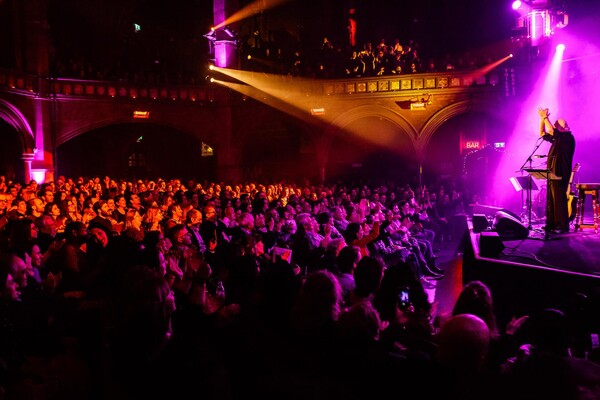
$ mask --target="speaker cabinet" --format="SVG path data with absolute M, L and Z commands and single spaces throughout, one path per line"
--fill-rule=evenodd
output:
M 480 256 L 490 258 L 497 257 L 500 253 L 505 247 L 500 237 L 497 232 L 481 232 L 479 239 L 479 252 Z
M 472 220 L 473 232 L 478 233 L 479 233 L 486 230 L 489 226 L 489 224 L 487 218 L 485 214 L 475 214 L 472 216 Z
M 511 215 L 503 211 L 496 212 L 494 228 L 502 240 L 518 240 L 527 238 L 529 235 L 529 229 L 525 226 L 518 220 Z

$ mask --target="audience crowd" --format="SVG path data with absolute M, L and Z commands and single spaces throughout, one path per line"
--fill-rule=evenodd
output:
M 451 72 L 457 70 L 474 70 L 492 62 L 492 55 L 467 53 L 460 55 L 447 54 L 440 58 L 432 57 L 423 58 L 419 44 L 411 39 L 403 43 L 398 37 L 391 43 L 387 43 L 385 37 L 376 42 L 366 42 L 360 46 L 350 47 L 336 46 L 325 36 L 319 48 L 314 48 L 304 54 L 301 50 L 296 49 L 292 50 L 277 46 L 249 47 L 242 46 L 240 50 L 242 69 L 295 76 L 330 79 L 352 77 L 384 76 L 428 72 Z
M 492 294 L 483 282 L 474 281 L 466 284 L 450 315 L 442 315 L 430 294 L 446 272 L 436 264 L 438 246 L 454 239 L 456 216 L 466 213 L 462 195 L 454 188 L 400 185 L 298 185 L 287 182 L 238 184 L 183 182 L 179 180 L 114 180 L 109 177 L 76 180 L 59 177 L 55 182 L 23 184 L 0 179 L 0 399 L 156 398 L 216 398 L 368 399 L 396 393 L 405 397 L 465 399 L 498 398 L 584 399 L 600 397 L 600 368 L 590 347 L 574 347 L 566 313 L 556 309 L 513 319 L 505 328 L 496 324 Z
M 391 43 L 387 43 L 385 38 L 352 47 L 334 44 L 325 36 L 320 44 L 302 47 L 298 45 L 293 46 L 275 41 L 270 42 L 245 38 L 238 40 L 238 66 L 231 66 L 244 70 L 310 78 L 334 79 L 348 77 L 362 77 L 405 74 L 428 72 L 449 72 L 457 70 L 474 70 L 492 62 L 493 54 L 446 54 L 442 57 L 431 57 L 423 58 L 419 44 L 412 39 L 402 42 L 397 38 Z M 184 68 L 185 57 L 178 63 L 152 63 L 145 65 L 139 62 L 130 65 L 108 59 L 101 63 L 92 61 L 83 56 L 66 59 L 56 58 L 51 65 L 52 75 L 59 78 L 73 78 L 77 79 L 122 81 L 151 84 L 206 84 L 205 77 L 207 69 L 203 75 L 196 66 Z

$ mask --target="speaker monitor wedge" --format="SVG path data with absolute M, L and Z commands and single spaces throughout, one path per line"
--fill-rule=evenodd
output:
M 516 219 L 511 215 L 503 211 L 496 212 L 494 228 L 502 240 L 518 240 L 527 238 L 529 235 L 529 231 L 527 227 L 523 225 L 520 221 Z
M 500 253 L 505 247 L 500 237 L 497 232 L 481 232 L 479 239 L 479 252 L 480 256 L 490 258 L 497 257 Z
M 489 224 L 487 218 L 485 214 L 473 214 L 472 219 L 473 232 L 478 233 L 479 233 L 486 230 L 489 226 Z

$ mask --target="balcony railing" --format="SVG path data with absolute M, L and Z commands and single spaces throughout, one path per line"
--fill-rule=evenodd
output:
M 497 71 L 493 71 L 487 74 L 478 74 L 477 71 L 461 71 L 463 72 L 441 73 L 427 73 L 392 75 L 387 75 L 375 77 L 361 78 L 351 78 L 326 81 L 323 82 L 323 94 L 328 95 L 362 94 L 428 90 L 441 89 L 452 89 L 482 87 L 497 87 L 501 82 L 501 72 Z
M 37 76 L 8 70 L 0 70 L 0 89 L 36 95 L 40 97 L 75 98 L 112 98 L 126 100 L 153 100 L 195 102 L 213 102 L 218 94 L 223 92 L 224 88 L 217 86 L 150 84 L 143 84 L 131 82 L 98 81 L 61 78 L 41 78 Z M 463 88 L 490 88 L 508 84 L 503 81 L 503 73 L 497 69 L 485 74 L 477 74 L 477 71 L 470 71 L 392 75 L 373 77 L 360 77 L 330 80 L 323 80 L 321 85 L 317 85 L 319 93 L 313 94 L 334 95 L 369 94 L 431 90 L 437 89 L 441 91 Z

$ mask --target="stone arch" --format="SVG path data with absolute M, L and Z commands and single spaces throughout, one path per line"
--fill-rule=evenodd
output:
M 398 127 L 399 129 L 410 137 L 413 142 L 419 137 L 419 132 L 408 120 L 398 113 L 386 108 L 380 106 L 366 105 L 352 108 L 341 114 L 332 121 L 331 124 L 326 131 L 327 136 L 334 136 L 340 133 L 346 127 L 355 121 L 363 119 L 367 117 L 377 117 L 387 120 Z
M 487 165 L 480 166 L 476 175 L 481 177 L 476 179 L 470 174 L 466 174 L 467 165 L 465 156 L 469 153 L 461 145 L 461 140 L 486 140 L 490 143 L 502 138 L 507 130 L 502 125 L 502 119 L 504 115 L 497 111 L 498 106 L 490 102 L 481 102 L 461 101 L 452 104 L 439 111 L 424 125 L 419 152 L 421 156 L 424 180 L 430 183 L 434 180 L 444 180 L 449 177 L 460 178 L 460 183 L 469 190 L 475 186 L 479 186 L 487 180 L 480 178 L 489 174 Z
M 22 145 L 23 152 L 31 153 L 35 147 L 35 141 L 33 132 L 24 115 L 15 107 L 7 101 L 0 99 L 0 118 L 4 119 L 7 123 L 15 129 L 19 135 Z
M 88 124 L 78 126 L 78 127 L 62 134 L 56 139 L 56 148 L 71 140 L 81 135 L 91 131 L 115 125 L 138 124 L 150 124 L 163 127 L 169 129 L 174 129 L 198 138 L 200 141 L 201 139 L 197 133 L 191 131 L 185 127 L 182 127 L 172 123 L 161 120 L 140 120 L 132 121 L 130 117 L 122 118 L 115 118 L 108 120 L 95 121 Z M 210 145 L 214 147 L 215 142 L 213 134 L 208 134 L 211 132 L 207 132 L 206 138 L 211 142 Z
M 448 120 L 459 115 L 471 112 L 480 112 L 491 116 L 497 119 L 501 119 L 503 116 L 497 109 L 498 107 L 496 103 L 490 101 L 467 99 L 469 100 L 457 101 L 443 108 L 430 117 L 421 130 L 419 146 L 417 146 L 417 151 L 423 155 L 427 145 L 436 131 Z
M 216 157 L 202 157 L 202 138 L 183 129 L 154 121 L 142 120 L 133 122 L 129 119 L 113 119 L 110 124 L 106 121 L 86 125 L 70 132 L 57 145 L 57 171 L 63 175 L 89 175 L 106 174 L 120 178 L 144 178 L 155 179 L 159 176 L 165 178 L 196 179 L 208 179 L 212 180 L 216 178 Z
M 367 178 L 386 180 L 401 180 L 416 174 L 415 142 L 417 135 L 417 130 L 406 120 L 400 115 L 388 109 L 375 106 L 362 106 L 350 110 L 335 120 L 325 136 L 329 138 L 327 153 L 327 167 L 326 176 L 327 180 L 346 179 L 353 180 Z

